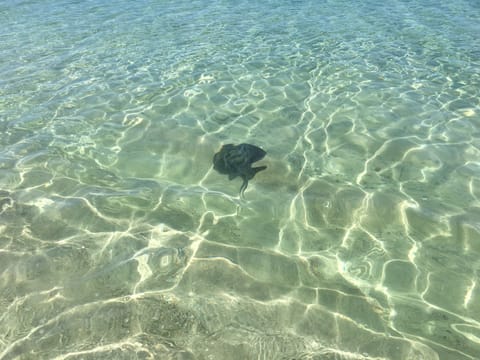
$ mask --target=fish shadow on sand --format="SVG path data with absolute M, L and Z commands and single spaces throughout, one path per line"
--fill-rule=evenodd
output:
M 264 150 L 254 145 L 243 143 L 238 145 L 228 144 L 223 145 L 219 152 L 216 153 L 213 158 L 213 166 L 215 170 L 222 174 L 228 175 L 229 181 L 238 177 L 242 178 L 243 182 L 239 192 L 241 197 L 243 197 L 244 192 L 248 185 L 248 181 L 252 179 L 258 172 L 267 168 L 266 166 L 252 167 L 252 164 L 264 158 L 266 154 Z

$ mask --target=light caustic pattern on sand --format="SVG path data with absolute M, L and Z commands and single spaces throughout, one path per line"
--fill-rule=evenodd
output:
M 6 85 L 1 87 L 0 154 L 0 359 L 278 359 L 474 359 L 480 351 L 479 264 L 480 244 L 480 139 L 478 55 L 465 23 L 459 32 L 456 4 L 443 10 L 450 16 L 436 14 L 434 24 L 424 7 L 409 9 L 404 2 L 364 12 L 357 6 L 345 11 L 332 4 L 321 9 L 247 6 L 239 19 L 237 9 L 178 2 L 174 10 L 154 12 L 130 2 L 124 12 L 99 6 L 76 20 L 77 33 L 50 32 L 58 35 L 49 42 L 31 28 L 63 25 L 62 10 L 48 9 L 51 24 L 11 21 L 3 50 L 26 44 L 19 61 L 1 71 Z M 237 194 L 242 180 L 229 180 L 212 169 L 212 156 L 224 143 L 253 143 L 268 152 L 258 165 L 268 165 L 251 180 L 242 200 Z M 274 26 L 290 10 L 289 23 Z M 101 11 L 114 16 L 116 28 Z M 1 59 L 19 58 L 11 52 Z M 449 41 L 447 35 L 466 38 Z

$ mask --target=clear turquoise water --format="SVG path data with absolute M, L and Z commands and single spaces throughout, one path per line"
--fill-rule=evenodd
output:
M 0 4 L 0 306 L 0 359 L 478 359 L 480 352 L 480 8 L 477 1 L 308 1 L 115 1 L 5 1 Z M 230 180 L 212 170 L 212 156 L 225 143 L 254 143 L 268 152 L 261 164 L 269 167 L 251 180 L 243 201 L 238 195 L 241 180 Z

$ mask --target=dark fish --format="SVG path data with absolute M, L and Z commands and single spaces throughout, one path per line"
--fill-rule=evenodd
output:
M 213 165 L 215 170 L 222 174 L 228 175 L 230 181 L 238 176 L 242 178 L 243 182 L 240 188 L 240 195 L 243 196 L 243 194 L 248 185 L 248 180 L 252 179 L 257 172 L 266 169 L 266 166 L 255 167 L 251 168 L 253 163 L 260 160 L 265 157 L 266 153 L 265 151 L 258 147 L 250 144 L 243 143 L 238 145 L 230 144 L 223 145 L 219 152 L 216 153 L 213 158 Z

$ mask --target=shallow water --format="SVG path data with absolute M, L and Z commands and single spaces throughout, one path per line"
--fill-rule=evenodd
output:
M 383 5 L 373 1 L 262 1 L 184 1 L 11 1 L 0 5 L 0 333 L 0 359 L 476 359 L 480 353 L 480 39 L 480 8 L 476 1 L 393 1 Z M 268 152 L 260 164 L 268 167 L 250 181 L 244 199 L 239 198 L 240 179 L 230 180 L 212 169 L 212 156 L 224 143 L 253 143 Z

